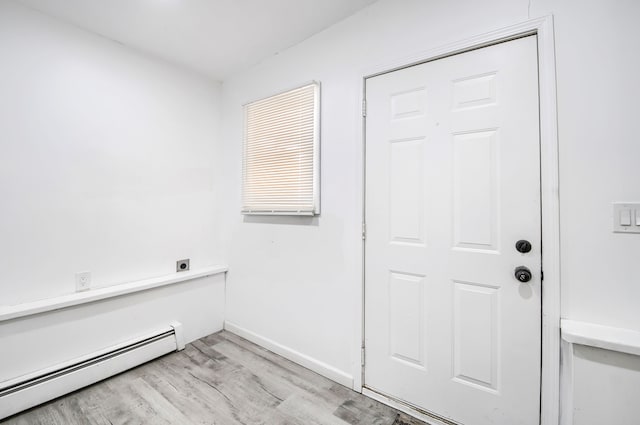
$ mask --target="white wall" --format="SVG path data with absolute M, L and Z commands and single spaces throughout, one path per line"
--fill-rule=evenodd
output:
M 361 270 L 361 77 L 370 71 L 445 44 L 553 12 L 556 34 L 560 149 L 562 314 L 565 318 L 640 330 L 639 290 L 634 262 L 640 249 L 640 235 L 611 234 L 611 201 L 640 201 L 638 157 L 640 146 L 633 138 L 638 86 L 640 30 L 635 24 L 640 8 L 636 0 L 492 0 L 487 2 L 431 0 L 383 0 L 298 45 L 225 82 L 221 91 L 216 83 L 143 56 L 124 47 L 0 0 L 0 197 L 2 201 L 0 227 L 0 306 L 74 292 L 74 272 L 89 269 L 97 286 L 170 273 L 177 258 L 191 257 L 193 266 L 229 263 L 227 320 L 241 330 L 283 348 L 345 381 L 358 383 Z M 239 212 L 243 103 L 311 80 L 322 81 L 322 216 L 314 218 L 242 217 Z M 592 383 L 617 376 L 604 351 L 596 351 L 574 371 L 576 382 Z M 588 406 L 595 392 L 575 391 L 573 407 Z M 87 308 L 65 322 L 71 325 L 97 312 Z M 18 329 L 1 327 L 5 336 Z
M 91 271 L 93 288 L 175 273 L 175 260 L 190 257 L 192 270 L 219 262 L 215 241 L 218 208 L 216 190 L 220 117 L 220 84 L 143 55 L 116 43 L 65 24 L 5 0 L 0 2 L 0 308 L 75 292 L 74 274 L 79 271 Z M 224 310 L 224 274 L 220 274 L 170 286 L 42 314 L 0 322 L 0 382 L 55 365 L 148 333 L 173 321 L 182 322 L 187 342 L 222 329 Z
M 640 14 L 640 4 L 632 0 L 607 1 L 495 0 L 488 2 L 460 1 L 382 0 L 363 11 L 246 72 L 223 83 L 223 99 L 226 191 L 225 200 L 232 206 L 225 219 L 230 223 L 224 234 L 229 253 L 227 320 L 232 324 L 307 355 L 358 380 L 359 353 L 356 349 L 360 322 L 361 249 L 360 232 L 362 190 L 360 125 L 361 77 L 378 68 L 458 40 L 548 14 L 554 14 L 556 35 L 560 149 L 562 316 L 569 318 L 640 330 L 640 286 L 635 275 L 640 236 L 611 234 L 611 201 L 640 201 L 638 157 L 640 146 L 634 139 L 637 108 L 633 100 L 640 96 L 639 73 L 640 30 L 634 22 Z M 313 79 L 322 81 L 322 216 L 313 219 L 279 218 L 243 218 L 239 211 L 243 103 Z
M 640 405 L 638 401 L 638 390 L 640 386 L 640 359 L 634 355 L 576 344 L 565 346 L 565 351 L 572 351 L 572 360 L 565 381 L 568 393 L 563 405 L 563 420 L 560 425 L 596 425 L 605 424 L 628 425 L 637 425 L 640 414 Z
M 94 287 L 159 276 L 174 272 L 176 259 L 190 258 L 192 269 L 215 264 L 220 260 L 214 244 L 217 209 L 215 192 L 220 120 L 220 85 L 190 72 L 144 56 L 119 44 L 52 19 L 6 0 L 0 0 L 0 197 L 0 307 L 75 292 L 74 274 L 79 271 L 91 271 Z
M 636 82 L 640 71 L 640 30 L 637 25 L 637 18 L 640 14 L 640 3 L 632 0 L 565 1 L 533 0 L 532 13 L 539 15 L 554 13 L 557 63 L 560 173 L 561 231 L 562 316 L 568 319 L 640 331 L 640 287 L 635 268 L 640 250 L 640 235 L 612 234 L 612 201 L 640 201 L 640 169 L 637 165 L 640 149 L 635 137 L 634 123 L 637 119 L 637 109 L 631 100 L 640 97 L 640 85 Z M 623 425 L 637 425 L 640 412 L 636 403 L 640 396 L 640 357 L 606 350 L 575 345 L 572 371 L 573 381 L 572 390 L 561 402 L 561 410 L 571 410 L 572 424 L 581 425 L 612 423 Z
M 640 85 L 637 80 L 640 73 L 640 30 L 636 22 L 640 12 L 640 3 L 634 0 L 600 0 L 578 1 L 533 0 L 532 13 L 538 15 L 555 14 L 558 92 L 561 222 L 562 313 L 565 318 L 640 331 L 640 283 L 636 270 L 640 248 L 640 235 L 612 234 L 612 201 L 640 201 L 640 169 L 637 161 L 640 151 L 634 123 L 638 118 L 634 99 L 640 97 Z
M 345 378 L 359 380 L 360 353 L 357 348 L 361 311 L 361 255 L 362 171 L 360 106 L 363 76 L 378 66 L 448 43 L 527 19 L 527 1 L 495 1 L 489 6 L 475 2 L 431 2 L 419 0 L 386 1 L 382 0 L 352 17 L 223 84 L 223 112 L 227 189 L 226 201 L 232 206 L 227 219 L 232 223 L 225 235 L 229 250 L 227 321 L 313 358 L 342 372 Z M 242 104 L 310 80 L 322 82 L 321 203 L 322 214 L 315 219 L 241 217 L 240 212 L 240 195 L 242 124 Z

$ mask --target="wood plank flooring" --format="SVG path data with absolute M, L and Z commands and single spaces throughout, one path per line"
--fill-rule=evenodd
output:
M 183 351 L 170 354 L 119 375 L 9 418 L 2 423 L 8 425 L 65 425 L 176 424 L 255 425 L 259 424 L 280 425 L 419 425 L 424 423 L 408 417 L 389 407 L 344 387 L 233 334 L 223 331 L 190 343 Z

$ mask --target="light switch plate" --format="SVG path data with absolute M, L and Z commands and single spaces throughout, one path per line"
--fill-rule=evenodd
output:
M 640 203 L 629 203 L 617 202 L 613 204 L 613 232 L 618 233 L 640 233 Z

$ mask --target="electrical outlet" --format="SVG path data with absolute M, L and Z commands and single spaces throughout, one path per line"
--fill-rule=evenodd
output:
M 189 265 L 190 261 L 189 259 L 185 259 L 181 260 L 178 260 L 176 263 L 176 270 L 177 272 L 188 271 L 189 269 L 190 263 Z
M 90 289 L 91 279 L 91 273 L 89 272 L 79 272 L 75 274 L 76 282 L 76 292 L 85 291 L 89 289 Z

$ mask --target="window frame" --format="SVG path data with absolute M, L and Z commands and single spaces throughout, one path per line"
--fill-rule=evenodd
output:
M 243 129 L 242 150 L 241 159 L 242 163 L 241 190 L 241 214 L 245 215 L 264 216 L 315 216 L 320 215 L 320 207 L 321 179 L 320 168 L 321 164 L 320 157 L 320 111 L 321 85 L 319 81 L 312 80 L 303 84 L 300 84 L 282 91 L 247 102 L 242 105 L 243 109 Z M 312 172 L 313 208 L 310 210 L 297 210 L 293 208 L 280 210 L 274 209 L 245 209 L 246 173 L 246 160 L 248 129 L 248 108 L 251 104 L 262 101 L 297 90 L 304 88 L 309 86 L 313 86 L 313 123 Z

